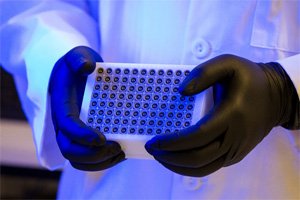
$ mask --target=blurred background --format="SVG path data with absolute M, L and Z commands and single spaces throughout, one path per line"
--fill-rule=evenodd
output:
M 55 199 L 59 179 L 61 171 L 51 172 L 39 166 L 36 155 L 34 142 L 33 142 L 31 130 L 27 122 L 20 103 L 15 87 L 12 76 L 1 68 L 0 76 L 1 82 L 1 87 L 0 94 L 1 98 L 0 119 L 0 157 L 1 161 L 0 172 L 0 199 Z

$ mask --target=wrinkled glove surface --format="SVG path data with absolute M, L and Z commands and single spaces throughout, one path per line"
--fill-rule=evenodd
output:
M 278 63 L 269 63 L 265 64 L 252 62 L 243 58 L 231 55 L 222 55 L 195 67 L 181 85 L 179 90 L 182 95 L 195 95 L 214 85 L 214 106 L 199 122 L 192 126 L 172 134 L 156 136 L 146 143 L 145 148 L 157 160 L 164 166 L 174 172 L 184 175 L 200 177 L 210 174 L 223 167 L 232 165 L 242 160 L 269 133 L 273 127 L 282 125 L 286 128 L 294 129 L 299 127 L 299 119 L 296 114 L 299 109 L 299 100 L 294 87 L 288 76 Z
M 124 160 L 125 155 L 118 143 L 110 141 L 106 141 L 105 137 L 102 133 L 87 126 L 79 119 L 80 110 L 87 78 L 88 75 L 94 71 L 96 65 L 95 62 L 102 62 L 102 58 L 93 50 L 87 47 L 80 46 L 71 50 L 59 60 L 58 60 L 53 69 L 50 82 L 51 106 L 52 118 L 56 133 L 57 142 L 63 156 L 70 161 L 71 165 L 77 169 L 90 171 L 107 169 Z

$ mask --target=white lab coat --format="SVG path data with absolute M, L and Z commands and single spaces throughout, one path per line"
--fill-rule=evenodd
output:
M 299 190 L 300 186 L 299 161 L 299 131 L 289 131 L 279 127 L 275 128 L 250 154 L 237 164 L 220 170 L 204 178 L 185 177 L 171 172 L 154 160 L 139 160 L 129 159 L 108 170 L 97 172 L 86 172 L 73 169 L 62 156 L 55 141 L 55 136 L 50 114 L 48 87 L 49 78 L 54 63 L 69 50 L 78 45 L 85 45 L 97 50 L 106 62 L 135 63 L 187 64 L 197 65 L 220 54 L 228 53 L 247 58 L 255 62 L 267 62 L 279 60 L 292 79 L 299 93 L 300 89 L 299 74 L 300 56 L 292 56 L 300 53 L 300 1 L 266 1 L 254 0 L 250 1 L 182 0 L 173 1 L 163 0 L 131 0 L 117 1 L 113 0 L 93 1 L 2 1 L 1 48 L 1 63 L 5 69 L 13 74 L 24 110 L 32 128 L 38 156 L 41 165 L 52 170 L 65 166 L 60 183 L 58 197 L 65 199 L 276 199 L 295 199 L 300 198 Z

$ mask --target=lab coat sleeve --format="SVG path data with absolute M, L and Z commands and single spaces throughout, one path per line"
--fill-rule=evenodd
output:
M 300 72 L 300 54 L 298 54 L 281 60 L 276 61 L 285 69 L 285 70 L 289 76 L 293 83 L 297 91 L 298 97 L 300 96 L 300 76 L 299 78 Z
M 285 70 L 289 76 L 293 83 L 297 91 L 298 97 L 299 99 L 300 95 L 300 54 L 299 54 L 283 59 L 277 61 Z M 293 131 L 289 130 L 291 138 L 298 153 L 300 156 L 300 132 L 299 130 L 295 130 Z M 298 113 L 299 115 L 299 110 Z
M 51 114 L 49 96 L 48 92 L 49 80 L 53 66 L 58 59 L 75 46 L 83 45 L 91 47 L 97 51 L 98 47 L 97 23 L 89 14 L 88 7 L 84 1 L 66 1 L 45 0 L 41 1 L 4 1 L 0 3 L 3 11 L 1 15 L 7 17 L 2 22 L 0 31 L 1 39 L 1 53 L 0 62 L 4 69 L 13 75 L 22 105 L 25 114 L 32 129 L 37 151 L 37 156 L 41 165 L 51 170 L 59 168 L 64 165 L 65 160 L 61 154 L 56 141 L 55 134 L 51 119 Z

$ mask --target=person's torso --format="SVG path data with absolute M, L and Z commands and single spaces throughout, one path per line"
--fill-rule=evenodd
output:
M 135 63 L 186 64 L 196 65 L 221 54 L 229 53 L 250 59 L 257 62 L 273 61 L 299 52 L 299 46 L 290 41 L 299 33 L 299 28 L 293 29 L 292 17 L 299 14 L 299 2 L 289 1 L 292 6 L 287 2 L 251 1 L 196 1 L 187 1 L 183 0 L 175 1 L 137 1 L 133 0 L 123 1 L 116 1 L 104 0 L 99 3 L 99 9 L 100 53 L 105 62 Z M 73 197 L 103 199 L 220 199 L 279 198 L 295 197 L 299 183 L 297 179 L 299 166 L 297 154 L 294 149 L 287 133 L 281 128 L 276 128 L 242 161 L 236 165 L 224 168 L 209 176 L 202 178 L 194 178 L 178 175 L 166 169 L 156 161 L 136 160 L 127 160 L 106 171 L 98 172 L 81 172 L 68 167 L 63 177 L 61 190 Z M 76 187 L 68 192 L 68 184 L 77 182 Z M 284 27 L 288 30 L 282 30 L 282 21 L 287 22 Z M 289 36 L 285 35 L 289 31 Z

